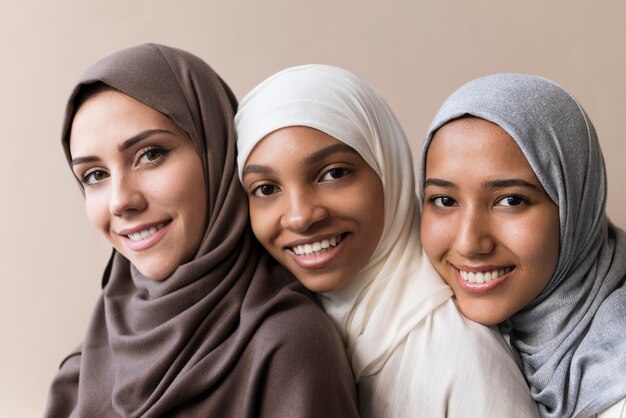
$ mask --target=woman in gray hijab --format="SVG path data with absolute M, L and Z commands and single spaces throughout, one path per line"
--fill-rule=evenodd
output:
M 294 278 L 268 256 L 254 239 L 248 222 L 246 197 L 237 177 L 235 133 L 233 119 L 237 104 L 231 90 L 205 62 L 184 51 L 150 43 L 114 53 L 85 71 L 69 100 L 62 135 L 65 153 L 85 197 L 87 216 L 115 249 L 103 276 L 103 289 L 82 344 L 64 361 L 52 385 L 46 412 L 46 417 L 155 417 L 166 416 L 205 417 L 300 416 L 304 417 L 357 416 L 354 385 L 339 335 L 308 293 Z
M 421 155 L 421 191 L 423 200 L 422 237 L 424 248 L 438 271 L 453 289 L 460 309 L 469 318 L 487 325 L 498 324 L 519 354 L 525 376 L 544 417 L 626 416 L 624 401 L 626 392 L 626 234 L 610 222 L 605 212 L 607 189 L 605 166 L 594 127 L 577 100 L 555 82 L 538 77 L 519 74 L 498 74 L 477 79 L 462 86 L 445 101 L 431 124 Z

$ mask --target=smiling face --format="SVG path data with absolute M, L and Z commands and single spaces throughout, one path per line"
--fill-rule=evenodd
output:
M 258 143 L 247 160 L 243 172 L 243 180 L 249 195 L 252 227 L 256 236 L 266 249 L 310 290 L 317 292 L 329 292 L 345 286 L 366 264 L 376 248 L 382 234 L 384 218 L 383 193 L 379 177 L 355 150 L 327 134 L 309 127 L 288 127 L 273 132 Z
M 118 251 L 123 255 L 145 276 L 154 280 L 162 280 L 171 275 L 177 267 L 193 258 L 204 235 L 207 209 L 202 162 L 196 148 L 187 134 L 167 117 L 154 109 L 124 94 L 113 91 L 106 91 L 86 101 L 77 111 L 71 128 L 70 147 L 74 174 L 84 186 L 87 216 L 92 223 Z
M 559 254 L 559 221 L 558 208 L 547 195 L 522 152 L 513 139 L 497 125 L 478 118 L 461 118 L 448 123 L 437 131 L 429 147 L 427 155 L 421 237 L 425 251 L 438 272 L 453 289 L 460 309 L 466 317 L 486 325 L 493 325 L 502 322 L 521 309 L 537 296 L 548 283 L 556 267 Z

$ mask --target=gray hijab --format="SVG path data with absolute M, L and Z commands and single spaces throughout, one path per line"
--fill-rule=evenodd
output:
M 426 155 L 429 144 L 436 130 L 448 122 L 464 115 L 472 115 L 497 124 L 514 139 L 523 152 L 547 193 L 559 207 L 560 225 L 560 255 L 555 273 L 540 295 L 503 325 L 511 328 L 511 342 L 521 355 L 524 373 L 544 417 L 586 417 L 605 409 L 626 396 L 626 234 L 610 222 L 605 213 L 607 190 L 605 166 L 595 130 L 587 115 L 575 98 L 554 82 L 538 77 L 520 74 L 499 74 L 476 79 L 462 86 L 445 101 L 431 125 L 421 153 L 421 172 L 422 198 Z

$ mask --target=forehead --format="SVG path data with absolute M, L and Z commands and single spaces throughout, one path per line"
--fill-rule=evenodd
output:
M 330 146 L 344 144 L 344 143 L 329 135 L 319 130 L 313 128 L 302 126 L 292 126 L 279 129 L 268 134 L 256 144 L 246 162 L 246 165 L 262 163 L 263 161 L 289 162 L 289 160 L 303 160 L 311 153 Z M 289 158 L 285 157 L 289 154 Z
M 437 130 L 428 148 L 426 159 L 426 170 L 439 169 L 449 171 L 453 169 L 463 169 L 469 174 L 479 170 L 484 171 L 488 169 L 503 172 L 529 171 L 534 174 L 526 158 L 514 139 L 499 126 L 486 120 L 475 118 L 460 118 L 447 123 Z
M 177 133 L 181 133 L 181 129 L 166 116 L 156 110 L 129 96 L 116 91 L 105 91 L 87 100 L 77 111 L 72 122 L 69 141 L 70 148 L 72 156 L 88 152 L 97 147 L 115 145 L 120 143 L 139 132 L 149 129 L 167 129 Z

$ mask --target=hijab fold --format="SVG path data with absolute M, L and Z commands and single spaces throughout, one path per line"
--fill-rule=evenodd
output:
M 544 417 L 587 417 L 605 409 L 626 396 L 626 234 L 609 221 L 605 212 L 607 186 L 605 166 L 595 130 L 589 118 L 576 99 L 556 83 L 539 77 L 520 74 L 498 74 L 473 80 L 461 87 L 446 100 L 432 122 L 421 155 L 421 182 L 425 177 L 425 161 L 428 147 L 437 129 L 456 118 L 469 115 L 497 124 L 513 138 L 524 154 L 548 195 L 559 206 L 560 226 L 560 254 L 556 270 L 546 287 L 537 298 L 503 325 L 512 327 L 511 342 L 521 355 L 524 371 L 533 395 Z
M 311 302 L 309 294 L 265 253 L 254 239 L 249 227 L 246 196 L 237 179 L 235 136 L 233 120 L 237 103 L 230 89 L 206 63 L 185 51 L 154 44 L 145 44 L 112 54 L 94 65 L 84 73 L 69 99 L 63 131 L 63 143 L 67 158 L 71 159 L 69 145 L 70 129 L 75 112 L 74 98 L 86 84 L 102 82 L 166 115 L 187 132 L 203 159 L 208 211 L 205 234 L 193 260 L 180 266 L 171 276 L 159 282 L 146 278 L 123 256 L 115 250 L 105 273 L 103 294 L 98 302 L 83 344 L 63 365 L 52 387 L 46 416 L 122 416 L 126 417 L 189 416 L 285 416 L 285 402 L 277 402 L 281 388 L 277 377 L 297 374 L 292 373 L 293 362 L 297 362 L 310 377 L 332 373 L 337 379 L 329 384 L 333 399 L 328 398 L 322 387 L 293 386 L 292 391 L 308 409 L 302 414 L 321 417 L 326 409 L 343 415 L 354 409 L 353 388 L 349 386 L 349 368 L 341 363 L 340 344 L 320 310 Z M 311 406 L 316 398 L 326 401 L 319 410 Z M 311 338 L 320 343 L 319 347 L 312 345 Z M 311 350 L 302 350 L 302 345 L 311 346 Z
M 419 213 L 412 168 L 411 152 L 399 123 L 381 96 L 369 85 L 346 70 L 326 65 L 304 65 L 283 70 L 264 81 L 242 99 L 236 118 L 239 173 L 240 178 L 247 159 L 256 144 L 272 131 L 291 126 L 305 126 L 320 130 L 355 149 L 381 179 L 384 196 L 384 226 L 380 242 L 367 264 L 344 288 L 319 295 L 324 307 L 343 335 L 356 379 L 378 373 L 395 349 L 417 325 L 437 307 L 449 300 L 451 293 L 449 288 L 438 276 L 422 252 L 419 240 Z

